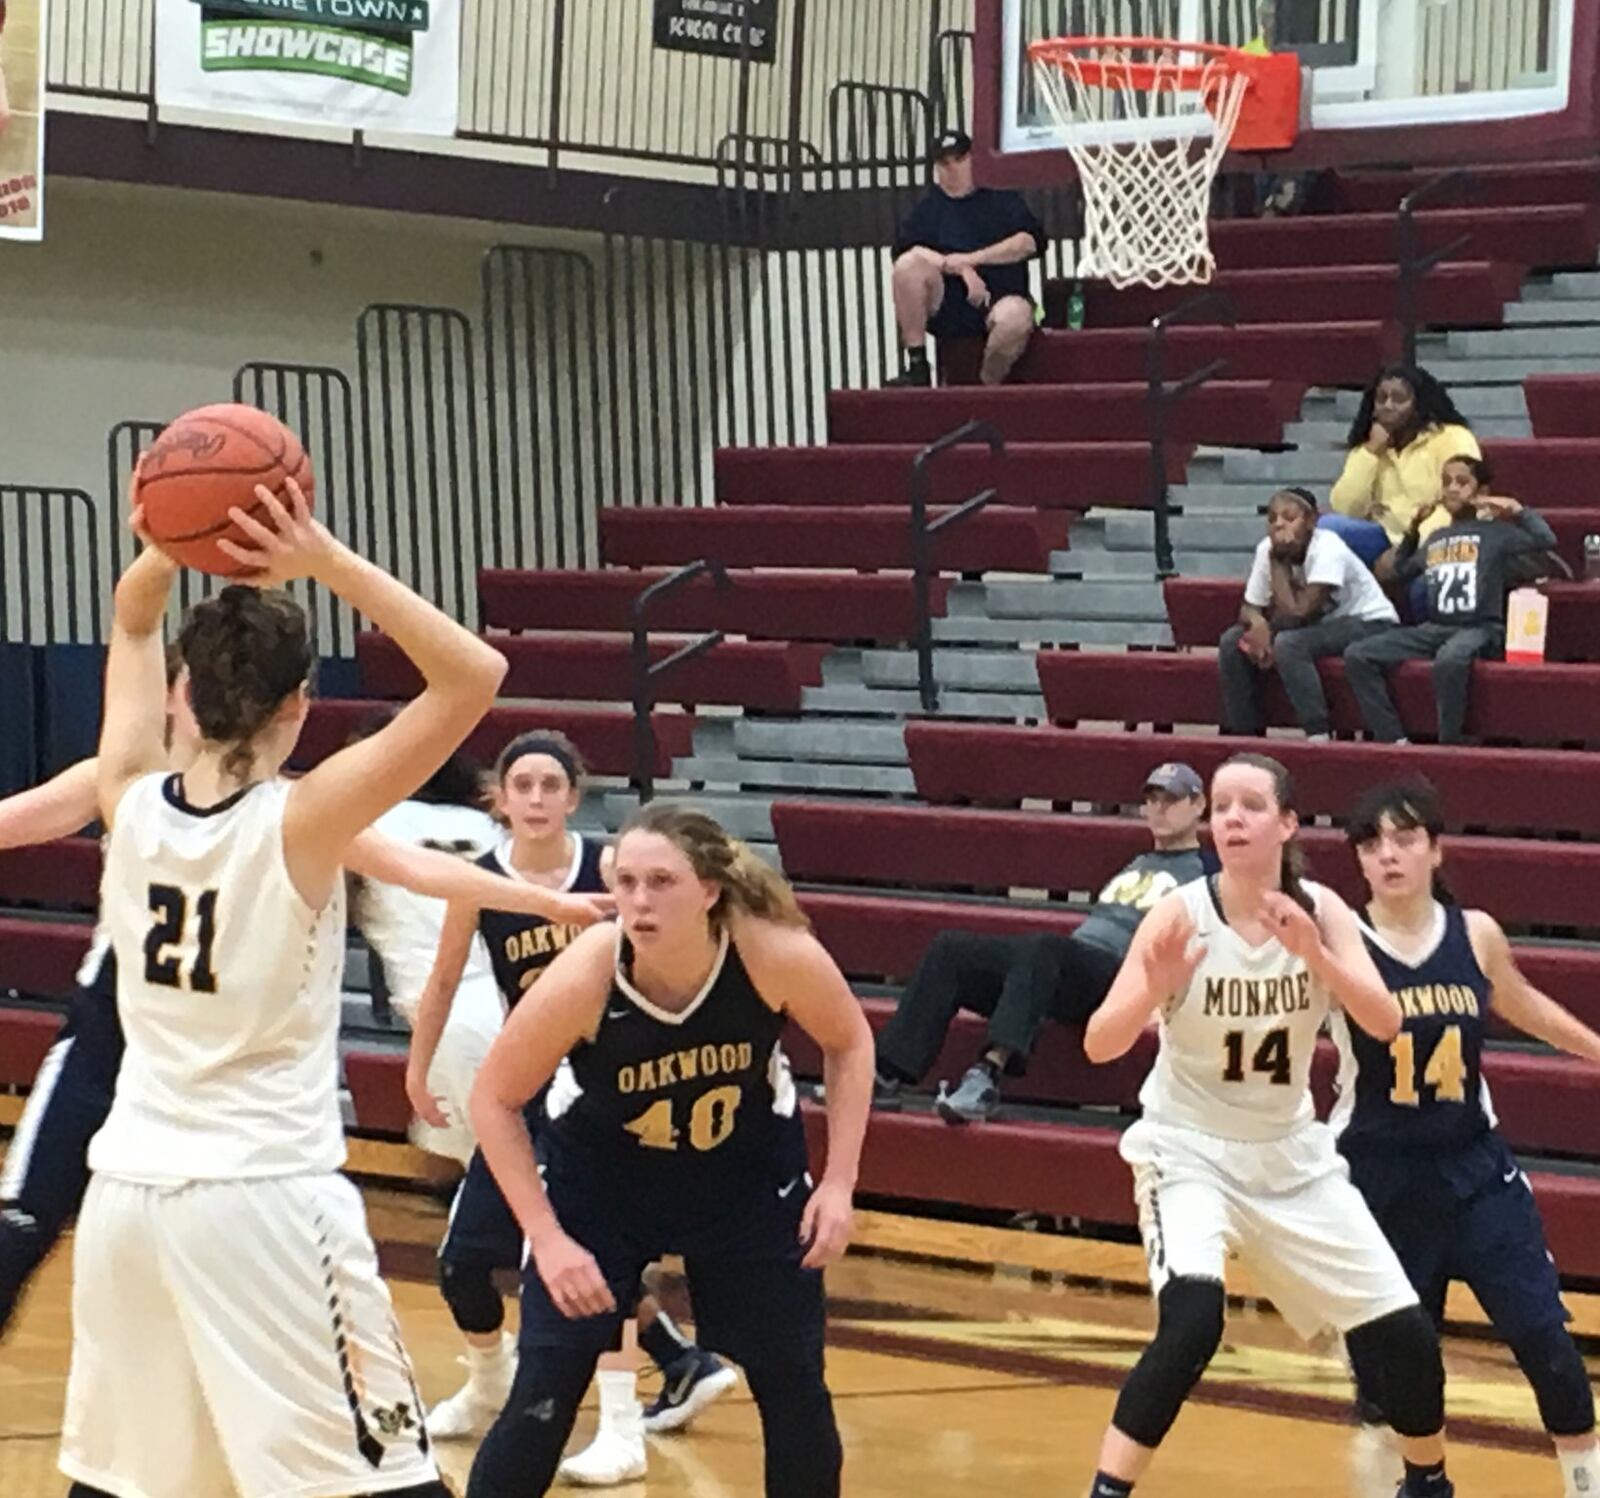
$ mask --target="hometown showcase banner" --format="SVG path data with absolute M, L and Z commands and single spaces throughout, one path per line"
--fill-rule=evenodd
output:
M 45 103 L 44 99 L 43 38 L 47 35 L 45 0 L 0 0 L 0 239 L 39 240 L 43 234 L 43 210 Z
M 460 0 L 157 0 L 157 98 L 159 105 L 299 123 L 450 136 L 457 126 Z

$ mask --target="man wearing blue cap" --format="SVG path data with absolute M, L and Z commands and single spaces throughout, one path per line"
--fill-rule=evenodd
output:
M 985 1049 L 952 1090 L 943 1082 L 935 1105 L 946 1122 L 957 1124 L 991 1120 L 1000 1110 L 1000 1076 L 1021 1074 L 1043 1021 L 1083 1024 L 1104 999 L 1144 915 L 1168 892 L 1208 872 L 1198 835 L 1205 811 L 1204 783 L 1189 764 L 1166 763 L 1149 773 L 1141 797 L 1141 815 L 1153 838 L 1153 848 L 1137 856 L 1106 884 L 1086 918 L 1070 935 L 991 936 L 967 931 L 943 931 L 929 945 L 891 1020 L 878 1037 L 875 1101 L 879 1107 L 896 1106 L 901 1087 L 919 1082 L 934 1062 L 957 1011 L 964 1008 L 989 1017 Z
M 890 386 L 929 386 L 933 380 L 925 346 L 929 332 L 937 338 L 986 337 L 981 377 L 985 384 L 1000 384 L 1026 348 L 1035 320 L 1026 261 L 1044 252 L 1044 228 L 1018 192 L 976 187 L 971 159 L 972 141 L 964 131 L 946 130 L 932 148 L 935 184 L 913 209 L 895 237 L 891 283 L 899 331 L 906 354 L 906 371 L 888 382 Z

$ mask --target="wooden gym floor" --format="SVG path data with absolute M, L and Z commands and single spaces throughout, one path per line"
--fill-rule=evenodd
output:
M 940 1491 L 1024 1498 L 1078 1498 L 1093 1474 L 1095 1448 L 1122 1372 L 1136 1356 L 1148 1325 L 1148 1303 L 1137 1292 L 1081 1282 L 1086 1275 L 1127 1284 L 1138 1276 L 1136 1248 L 864 1215 L 862 1238 L 884 1251 L 857 1253 L 831 1275 L 831 1378 L 847 1453 L 845 1493 L 886 1498 Z M 1247 1493 L 1319 1498 L 1345 1494 L 1347 1385 L 1338 1362 L 1302 1348 L 1271 1313 L 1246 1307 L 1231 1311 L 1227 1344 L 1138 1498 L 1208 1498 Z M 48 1264 L 0 1354 L 0 1494 L 7 1498 L 61 1498 L 67 1487 L 54 1468 L 69 1345 L 69 1250 Z M 1559 1475 L 1539 1432 L 1530 1394 L 1502 1349 L 1465 1336 L 1450 1343 L 1453 1474 L 1463 1498 L 1532 1498 L 1560 1492 Z M 437 1399 L 458 1386 L 457 1347 L 447 1314 L 426 1277 L 443 1218 L 432 1200 L 394 1192 L 370 1191 L 371 1216 L 425 1397 Z M 726 1498 L 760 1492 L 760 1452 L 755 1411 L 741 1389 L 710 1411 L 689 1433 L 652 1441 L 650 1479 L 622 1493 Z M 471 1448 L 451 1444 L 441 1452 L 449 1474 L 465 1479 Z M 1027 1268 L 954 1268 L 950 1260 L 992 1261 L 998 1257 Z M 594 1422 L 588 1410 L 574 1439 L 585 1442 Z

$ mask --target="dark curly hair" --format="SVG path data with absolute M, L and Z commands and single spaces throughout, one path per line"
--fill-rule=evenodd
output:
M 406 799 L 430 804 L 453 805 L 482 809 L 485 801 L 486 783 L 485 772 L 479 763 L 459 749 L 449 757 L 430 778 Z M 346 740 L 346 747 L 375 735 L 395 719 L 400 709 L 388 706 L 375 710 L 360 723 Z
M 1426 777 L 1416 777 L 1383 783 L 1368 788 L 1354 804 L 1345 824 L 1346 837 L 1353 852 L 1380 837 L 1385 820 L 1401 831 L 1422 830 L 1433 845 L 1439 841 L 1445 825 L 1441 799 L 1435 786 Z M 1433 894 L 1442 903 L 1455 903 L 1455 898 L 1441 872 L 1435 869 L 1433 877 Z
M 223 764 L 227 772 L 241 778 L 248 773 L 254 756 L 253 743 L 288 697 L 308 682 L 314 661 L 305 612 L 288 594 L 232 584 L 212 598 L 196 603 L 185 617 L 178 646 L 189 675 L 189 697 L 203 737 L 212 743 L 230 746 Z
M 1418 366 L 1396 363 L 1381 368 L 1364 391 L 1347 439 L 1347 446 L 1352 449 L 1362 446 L 1368 439 L 1373 425 L 1377 390 L 1385 380 L 1397 379 L 1406 383 L 1413 392 L 1416 412 L 1414 432 L 1419 433 L 1433 426 L 1456 425 L 1470 430 L 1470 423 L 1458 409 L 1444 385 L 1430 373 Z

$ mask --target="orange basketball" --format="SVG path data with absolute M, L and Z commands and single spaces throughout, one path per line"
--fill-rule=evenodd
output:
M 271 414 L 243 404 L 216 404 L 190 411 L 167 426 L 141 460 L 133 488 L 133 503 L 143 505 L 148 536 L 176 561 L 200 571 L 227 577 L 248 570 L 216 545 L 223 538 L 250 545 L 228 516 L 235 506 L 260 518 L 267 512 L 254 491 L 259 484 L 286 501 L 285 479 L 293 478 L 310 502 L 315 490 L 310 462 L 298 437 Z

